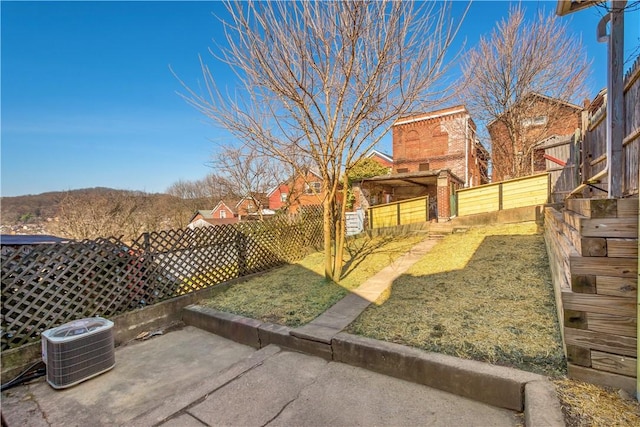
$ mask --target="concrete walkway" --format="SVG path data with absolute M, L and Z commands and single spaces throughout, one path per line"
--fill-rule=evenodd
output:
M 409 252 L 399 258 L 370 278 L 311 322 L 290 332 L 294 336 L 305 339 L 330 344 L 333 337 L 355 320 L 371 303 L 375 301 L 392 285 L 393 281 L 407 270 L 435 246 L 440 239 L 434 238 L 427 238 L 413 247 Z

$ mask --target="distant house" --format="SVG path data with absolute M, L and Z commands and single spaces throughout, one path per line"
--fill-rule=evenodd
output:
M 197 226 L 211 225 L 234 224 L 239 221 L 236 211 L 230 207 L 234 205 L 221 200 L 212 210 L 199 210 L 194 213 L 189 222 L 190 225 L 194 224 L 198 224 Z
M 281 209 L 286 208 L 289 198 L 290 191 L 288 183 L 281 183 L 275 187 L 267 193 L 268 207 L 270 210 L 277 211 Z
M 480 142 L 476 135 L 476 126 L 465 106 L 459 105 L 448 108 L 401 118 L 394 123 L 392 128 L 393 142 L 393 172 L 399 174 L 430 171 L 447 169 L 454 175 L 463 179 L 464 187 L 470 187 L 487 183 L 489 153 Z
M 254 219 L 262 218 L 265 216 L 269 216 L 275 214 L 275 210 L 269 209 L 269 199 L 266 193 L 256 193 L 243 197 L 235 206 L 235 211 L 237 214 L 239 220 Z
M 321 205 L 324 199 L 325 194 L 322 188 L 322 179 L 320 174 L 310 169 L 308 169 L 305 173 L 297 174 L 289 180 L 278 185 L 267 194 L 268 202 L 268 208 L 273 211 L 286 210 L 291 213 L 297 213 L 301 206 Z
M 521 176 L 531 175 L 545 170 L 544 148 L 539 146 L 540 142 L 555 135 L 560 136 L 572 135 L 576 129 L 581 128 L 581 116 L 583 108 L 577 105 L 536 93 L 530 93 L 511 109 L 489 123 L 487 127 L 491 139 L 492 151 L 492 181 L 500 181 Z
M 390 169 L 393 167 L 393 157 L 390 155 L 376 150 L 372 150 L 367 154 L 366 158 L 370 158 L 378 162 L 381 166 L 386 167 Z

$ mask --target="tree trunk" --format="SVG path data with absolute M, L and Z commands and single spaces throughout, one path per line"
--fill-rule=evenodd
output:
M 342 196 L 342 201 L 338 219 L 335 224 L 335 229 L 336 251 L 334 259 L 334 268 L 335 276 L 338 282 L 342 277 L 344 260 L 343 260 L 345 241 L 345 232 L 346 204 L 348 195 L 347 190 L 347 186 L 348 178 L 346 173 L 343 178 L 344 186 Z
M 334 275 L 332 259 L 332 210 L 331 212 L 332 205 L 330 200 L 327 196 L 323 202 L 323 219 L 324 241 L 325 269 L 325 279 L 330 280 L 334 280 Z

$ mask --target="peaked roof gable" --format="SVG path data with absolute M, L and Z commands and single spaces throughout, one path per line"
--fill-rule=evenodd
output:
M 575 104 L 556 98 L 555 98 L 535 92 L 531 92 L 523 97 L 519 102 L 523 102 L 531 97 L 537 97 L 543 99 L 543 100 L 561 104 L 579 111 L 583 111 L 583 108 Z M 492 120 L 486 124 L 487 128 L 491 126 L 501 117 L 507 113 L 511 109 L 509 109 L 499 115 Z
M 429 112 L 416 114 L 399 118 L 394 122 L 392 126 L 398 126 L 415 122 L 438 118 L 441 118 L 456 114 L 470 114 L 464 105 L 454 106 Z
M 393 163 L 393 159 L 392 156 L 374 149 L 369 152 L 369 153 L 366 157 L 370 158 L 376 156 L 378 156 L 391 163 Z

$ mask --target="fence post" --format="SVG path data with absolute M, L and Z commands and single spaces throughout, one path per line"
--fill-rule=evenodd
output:
M 401 214 L 400 203 L 399 201 L 396 205 L 397 219 L 397 225 L 401 225 L 401 220 L 400 216 Z
M 148 232 L 144 232 L 143 235 L 143 243 L 144 251 L 147 252 L 149 251 L 150 245 L 150 239 L 149 234 Z
M 246 237 L 242 232 L 238 230 L 236 236 L 236 247 L 238 255 L 238 277 L 242 277 L 246 275 L 247 269 L 247 252 Z
M 499 200 L 499 205 L 498 210 L 502 210 L 503 208 L 503 185 L 501 182 L 499 185 L 499 196 L 498 194 Z
M 429 196 L 427 195 L 425 199 L 425 221 L 428 222 L 429 220 Z

